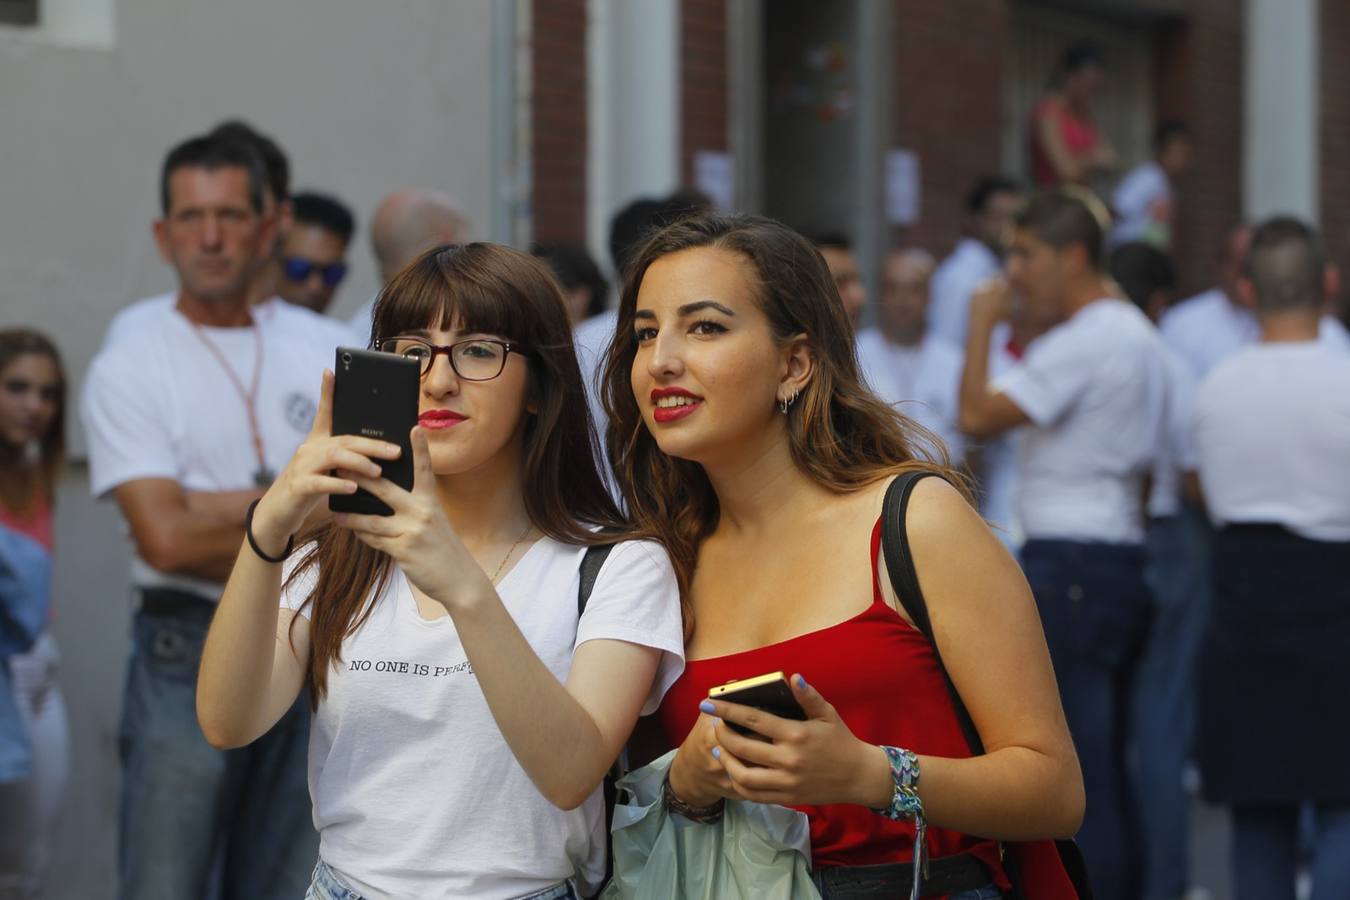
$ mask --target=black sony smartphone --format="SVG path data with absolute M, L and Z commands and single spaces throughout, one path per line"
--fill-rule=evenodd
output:
M 709 692 L 710 699 L 754 707 L 781 718 L 803 721 L 808 717 L 793 695 L 785 675 L 780 671 L 713 687 Z M 728 720 L 724 720 L 729 727 L 745 736 L 755 734 L 751 730 Z
M 403 450 L 397 459 L 380 461 L 383 477 L 407 490 L 412 488 L 414 471 L 410 433 L 418 420 L 420 369 L 419 362 L 395 354 L 346 347 L 337 349 L 332 418 L 332 433 L 366 436 L 399 445 Z M 393 509 L 367 491 L 359 490 L 351 495 L 332 494 L 328 497 L 331 511 L 391 516 Z

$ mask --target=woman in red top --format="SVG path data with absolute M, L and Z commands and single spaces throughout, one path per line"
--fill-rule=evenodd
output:
M 1104 82 L 1104 66 L 1100 53 L 1092 43 L 1078 43 L 1066 49 L 1061 59 L 1051 91 L 1033 106 L 1029 119 L 1030 147 L 1033 180 L 1038 187 L 1050 188 L 1065 184 L 1087 185 L 1091 175 L 1116 167 L 1116 154 L 1098 127 L 1092 111 L 1092 101 Z
M 680 747 L 668 776 L 667 805 L 700 819 L 725 797 L 798 807 L 810 817 L 814 869 L 824 896 L 842 898 L 886 884 L 907 891 L 916 827 L 892 804 L 922 803 L 930 858 L 971 856 L 983 865 L 975 882 L 933 891 L 958 897 L 995 897 L 1006 884 L 995 842 L 1073 835 L 1083 814 L 1083 788 L 1035 607 L 1021 571 L 969 503 L 936 438 L 873 396 L 860 382 L 849 322 L 822 257 L 794 231 L 767 218 L 701 215 L 670 226 L 654 236 L 634 261 L 618 308 L 618 336 L 607 359 L 605 388 L 611 457 L 631 513 L 666 542 L 686 600 L 688 668 L 667 696 L 659 717 L 668 743 Z M 923 468 L 947 477 L 923 479 L 915 488 L 908 517 L 908 539 L 945 663 L 988 753 L 971 759 L 930 645 L 902 612 L 877 553 L 883 494 L 893 475 Z M 702 705 L 711 686 L 782 669 L 809 720 L 790 721 L 730 703 Z M 921 778 L 906 797 L 886 746 L 915 753 Z M 752 726 L 767 742 L 738 735 L 726 722 Z

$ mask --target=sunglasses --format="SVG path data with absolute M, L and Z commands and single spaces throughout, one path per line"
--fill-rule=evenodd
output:
M 341 283 L 347 274 L 348 268 L 344 263 L 336 263 L 324 266 L 320 265 L 302 257 L 288 257 L 283 260 L 283 267 L 286 278 L 291 281 L 300 282 L 307 281 L 316 270 L 320 275 L 324 285 L 328 287 L 335 287 Z

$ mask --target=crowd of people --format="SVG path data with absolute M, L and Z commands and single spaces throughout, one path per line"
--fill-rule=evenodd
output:
M 1332 312 L 1340 281 L 1312 227 L 1287 216 L 1231 229 L 1214 289 L 1180 300 L 1171 225 L 1192 136 L 1179 122 L 1159 125 L 1154 154 L 1103 201 L 1085 185 L 1116 160 L 1090 119 L 1101 58 L 1076 47 L 1031 119 L 1034 190 L 998 174 L 970 186 L 963 238 L 944 256 L 900 245 L 881 260 L 875 303 L 845 234 L 800 234 L 774 220 L 715 212 L 695 191 L 634 200 L 612 218 L 609 278 L 583 246 L 553 241 L 524 252 L 484 242 L 450 196 L 402 189 L 383 200 L 368 225 L 383 287 L 346 322 L 329 315 L 358 225 L 340 199 L 291 189 L 290 163 L 277 142 L 236 120 L 175 145 L 164 158 L 154 239 L 178 286 L 117 313 L 78 393 L 93 495 L 115 502 L 131 534 L 134 623 L 122 710 L 117 896 L 124 898 L 584 897 L 599 891 L 607 872 L 605 777 L 615 760 L 663 766 L 663 808 L 695 827 L 721 823 L 729 803 L 761 802 L 800 810 L 809 828 L 811 885 L 823 896 L 1041 896 L 1008 847 L 1077 836 L 1097 898 L 1177 900 L 1189 890 L 1188 818 L 1193 766 L 1208 798 L 1231 808 L 1237 897 L 1290 899 L 1301 867 L 1319 899 L 1350 891 L 1350 785 L 1336 755 L 1350 624 L 1350 336 Z M 36 331 L 6 327 L 0 340 L 0 897 L 41 897 L 70 756 L 51 625 L 52 507 L 64 460 L 67 385 L 57 347 Z M 410 489 L 379 477 L 399 445 L 331 431 L 336 347 L 399 353 L 421 365 Z M 723 682 L 782 671 L 802 721 L 708 697 Z M 328 496 L 370 491 L 393 515 L 330 514 Z M 897 522 L 883 521 L 893 483 L 912 477 Z M 902 557 L 885 555 L 898 527 Z

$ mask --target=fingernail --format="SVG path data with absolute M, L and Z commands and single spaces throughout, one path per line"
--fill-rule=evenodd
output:
M 699 710 L 704 713 L 711 714 L 716 710 L 712 702 L 708 700 L 703 700 L 699 705 Z
M 720 747 L 713 747 L 711 752 L 713 757 L 720 760 Z
M 797 676 L 797 682 L 799 689 L 805 690 L 809 687 L 803 676 L 799 674 Z

